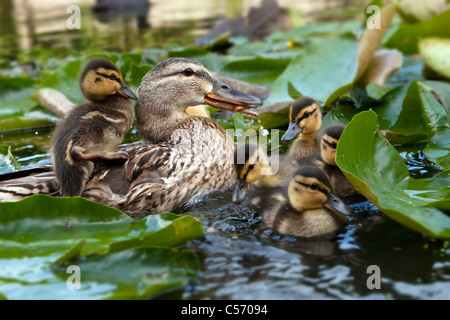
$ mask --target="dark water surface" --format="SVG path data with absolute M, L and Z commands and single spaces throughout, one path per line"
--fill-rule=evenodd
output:
M 201 265 L 196 284 L 182 289 L 176 296 L 186 299 L 243 299 L 247 300 L 268 299 L 450 299 L 450 242 L 430 239 L 404 227 L 383 214 L 372 204 L 363 198 L 345 199 L 355 213 L 345 227 L 331 240 L 308 241 L 281 235 L 266 228 L 260 216 L 246 206 L 245 202 L 239 206 L 231 204 L 231 191 L 214 194 L 189 208 L 185 208 L 176 213 L 193 215 L 201 220 L 205 231 L 203 238 L 189 242 L 189 247 L 199 258 Z M 12 145 L 12 151 L 24 168 L 49 162 L 48 144 L 51 131 L 0 136 L 0 142 Z M 409 150 L 400 152 L 412 175 L 418 178 L 436 170 L 421 153 Z M 367 282 L 372 273 L 367 268 L 373 265 L 379 266 L 381 274 L 381 289 L 368 289 Z

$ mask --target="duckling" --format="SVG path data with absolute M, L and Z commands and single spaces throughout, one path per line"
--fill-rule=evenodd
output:
M 134 218 L 139 218 L 151 214 L 171 211 L 183 205 L 187 205 L 216 190 L 224 190 L 230 187 L 235 180 L 233 165 L 234 142 L 224 129 L 210 118 L 190 115 L 186 111 L 187 107 L 203 104 L 207 104 L 218 109 L 241 112 L 253 116 L 258 116 L 248 107 L 261 104 L 261 100 L 253 96 L 233 89 L 216 78 L 202 65 L 195 60 L 184 58 L 170 58 L 160 62 L 144 76 L 137 92 L 138 99 L 135 106 L 137 129 L 143 141 L 120 146 L 119 150 L 129 155 L 126 163 L 102 167 L 98 165 L 86 184 L 82 197 L 122 210 Z M 40 193 L 51 194 L 53 180 L 49 179 L 29 186 L 23 179 L 19 185 L 14 181 L 0 182 L 0 202 L 3 196 L 8 196 L 16 201 L 33 194 Z
M 321 109 L 318 103 L 312 98 L 303 96 L 297 99 L 290 108 L 290 124 L 287 131 L 282 137 L 282 141 L 286 142 L 298 137 L 290 147 L 287 153 L 290 156 L 298 159 L 303 158 L 315 153 L 319 152 L 319 145 L 316 139 L 316 136 L 322 124 L 322 118 Z
M 137 99 L 133 92 L 126 86 L 117 67 L 111 62 L 105 59 L 92 59 L 84 68 L 81 74 L 79 83 L 82 92 L 88 102 L 84 104 L 74 107 L 60 123 L 57 127 L 52 138 L 52 160 L 56 177 L 60 185 L 60 192 L 62 196 L 81 196 L 87 180 L 93 172 L 94 166 L 94 161 L 108 161 L 121 160 L 125 162 L 128 158 L 125 152 L 114 152 L 122 141 L 125 134 L 130 128 L 133 122 L 133 107 L 129 99 Z
M 328 173 L 331 182 L 339 197 L 351 196 L 359 194 L 350 182 L 345 176 L 336 164 L 336 151 L 339 140 L 346 126 L 339 124 L 335 124 L 327 127 L 322 134 L 320 140 L 320 158 L 324 163 L 321 167 Z
M 291 236 L 308 238 L 325 237 L 333 234 L 342 227 L 347 218 L 351 213 L 350 209 L 337 197 L 333 193 L 333 188 L 326 173 L 318 167 L 314 166 L 303 166 L 296 170 L 284 188 L 272 191 L 265 190 L 257 196 L 263 198 L 259 211 L 263 216 L 266 225 L 279 232 Z
M 294 158 L 278 155 L 277 159 L 270 160 L 278 160 L 278 165 L 275 166 L 275 172 L 273 170 L 266 152 L 261 146 L 255 143 L 246 142 L 235 149 L 234 156 L 234 168 L 236 176 L 236 182 L 232 199 L 233 203 L 238 204 L 242 203 L 245 199 L 249 189 L 252 185 L 256 188 L 260 189 L 269 188 L 275 188 L 283 185 L 287 176 L 297 165 Z

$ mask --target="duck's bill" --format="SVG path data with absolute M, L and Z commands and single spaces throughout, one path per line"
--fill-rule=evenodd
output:
M 240 112 L 246 114 L 257 117 L 258 115 L 257 113 L 249 109 L 250 106 L 255 105 L 259 105 L 262 103 L 260 99 L 256 97 L 234 89 L 216 79 L 216 83 L 214 83 L 212 91 L 205 96 L 205 103 L 213 107 L 218 109 L 236 112 Z
M 121 85 L 121 87 L 118 91 L 117 89 L 117 94 L 118 94 L 126 98 L 131 98 L 129 99 L 137 100 L 137 98 L 136 96 L 126 84 L 122 82 Z
M 242 203 L 245 199 L 247 194 L 248 186 L 245 180 L 243 179 L 238 179 L 236 182 L 234 191 L 232 197 L 232 202 L 236 204 L 238 204 Z
M 336 213 L 341 214 L 345 216 L 350 216 L 352 213 L 351 209 L 340 199 L 336 196 L 332 194 L 330 194 L 324 206 Z
M 297 135 L 303 131 L 303 130 L 295 121 L 294 123 L 290 123 L 290 124 L 287 130 L 283 136 L 281 140 L 285 143 L 294 139 Z

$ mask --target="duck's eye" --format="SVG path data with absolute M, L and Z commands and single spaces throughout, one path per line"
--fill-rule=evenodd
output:
M 185 68 L 187 69 L 183 70 L 183 75 L 188 77 L 193 75 L 194 73 L 194 71 L 190 68 Z
M 313 183 L 309 185 L 309 188 L 312 190 L 317 190 L 318 189 L 318 185 L 315 183 Z
M 333 142 L 330 144 L 331 148 L 336 149 L 337 145 L 335 142 Z
M 311 112 L 306 111 L 303 115 L 303 118 L 305 118 L 309 117 L 310 113 Z
M 111 74 L 107 77 L 111 80 L 117 80 L 116 76 L 113 74 Z
M 250 171 L 254 169 L 255 165 L 256 164 L 251 164 L 248 166 L 248 170 Z

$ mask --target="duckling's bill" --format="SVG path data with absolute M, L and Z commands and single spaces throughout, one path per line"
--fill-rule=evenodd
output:
M 289 141 L 294 139 L 297 135 L 301 133 L 303 130 L 296 121 L 295 123 L 291 123 L 282 138 L 282 141 L 285 143 Z
M 122 81 L 121 82 L 121 87 L 117 90 L 117 94 L 126 98 L 131 98 L 129 99 L 137 100 L 137 98 L 136 96 L 126 84 Z
M 249 186 L 245 180 L 246 179 L 238 179 L 236 182 L 234 191 L 232 197 L 232 199 L 233 203 L 238 204 L 242 203 L 245 200 Z
M 324 206 L 336 213 L 341 214 L 345 216 L 350 216 L 352 213 L 351 209 L 340 199 L 336 196 L 332 194 L 329 194 L 329 196 L 327 200 L 324 204 Z
M 212 90 L 205 97 L 205 103 L 215 108 L 230 111 L 236 112 L 240 112 L 246 114 L 257 117 L 259 115 L 255 112 L 248 109 L 252 105 L 259 105 L 262 103 L 260 99 L 256 97 L 240 91 L 233 89 L 227 85 L 223 83 L 217 79 L 213 79 L 215 80 Z

